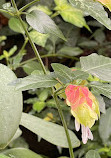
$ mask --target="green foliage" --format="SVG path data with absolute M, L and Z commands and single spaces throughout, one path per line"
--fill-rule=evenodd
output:
M 6 147 L 9 143 L 14 135 L 19 125 L 19 123 L 21 118 L 22 110 L 22 93 L 19 91 L 15 91 L 15 88 L 11 86 L 9 86 L 9 83 L 16 79 L 16 77 L 14 73 L 7 67 L 1 64 L 0 65 L 0 88 L 1 86 L 0 97 L 1 95 L 0 104 L 1 109 L 0 112 L 0 127 L 1 125 L 0 132 L 0 148 L 2 149 Z
M 75 7 L 82 10 L 82 11 L 87 13 L 98 21 L 103 25 L 109 29 L 110 31 L 111 29 L 111 21 L 108 17 L 108 16 L 107 12 L 106 12 L 101 4 L 97 2 L 90 0 L 86 0 L 88 1 L 84 0 L 80 1 L 82 0 L 75 1 L 77 0 L 69 0 L 70 3 Z
M 22 148 L 13 148 L 15 149 L 10 149 L 4 152 L 3 153 L 3 154 L 8 156 L 12 158 L 12 157 L 17 158 L 41 158 L 43 157 L 35 153 L 28 149 Z M 5 158 L 5 157 L 4 156 L 4 158 Z M 6 156 L 6 158 L 7 158 L 7 157 Z
M 66 138 L 64 130 L 62 126 L 49 122 L 48 122 L 36 117 L 23 113 L 21 121 L 21 125 L 32 131 L 44 139 L 50 142 L 51 143 L 56 145 L 59 146 L 66 148 L 68 148 L 68 144 Z M 79 147 L 80 143 L 78 139 L 73 132 L 69 130 L 70 135 L 73 148 Z
M 94 53 L 86 57 L 81 57 L 80 59 L 82 70 L 91 74 L 105 81 L 109 81 L 110 83 L 111 79 L 111 70 L 110 72 L 111 68 L 111 59 L 107 57 L 97 55 L 97 54 Z
M 111 143 L 110 139 L 109 139 L 111 135 L 111 127 L 110 129 L 111 125 L 111 108 L 110 108 L 106 110 L 106 114 L 102 114 L 100 120 L 99 129 L 99 133 L 102 140 L 104 144 L 110 145 Z
M 10 17 L 9 24 L 10 29 L 11 29 L 16 32 L 24 34 L 25 33 L 23 28 L 20 22 L 17 18 L 12 17 L 11 19 Z M 28 27 L 26 23 L 24 22 L 25 27 L 27 28 Z
M 32 38 L 33 42 L 37 44 L 38 45 L 39 45 L 43 47 L 45 47 L 46 42 L 49 37 L 49 35 L 47 34 L 42 34 L 34 30 L 33 29 L 30 33 L 30 37 Z
M 24 78 L 20 79 L 19 79 L 16 81 L 12 82 L 12 85 L 16 84 L 16 90 L 22 90 L 22 91 L 30 89 L 38 88 L 47 87 L 51 87 L 55 85 L 56 83 L 57 85 L 57 81 L 50 75 L 31 75 Z
M 99 153 L 95 150 L 91 150 L 89 151 L 88 151 L 85 158 L 100 158 L 100 157 Z
M 65 21 L 75 25 L 79 27 L 83 27 L 83 26 L 87 27 L 85 20 L 83 16 L 83 15 L 82 11 L 71 6 L 67 1 L 59 0 L 59 2 L 58 2 L 55 0 L 56 5 L 58 5 L 54 8 L 58 13 L 59 11 L 59 13 L 62 17 L 64 20 Z
M 48 15 L 43 12 L 39 10 L 36 10 L 32 11 L 28 14 L 26 15 L 26 19 L 30 26 L 32 26 L 32 28 L 41 33 L 56 35 L 58 37 L 63 38 L 61 39 L 66 40 L 64 36 L 61 31 L 60 31 L 58 27 L 54 22 Z

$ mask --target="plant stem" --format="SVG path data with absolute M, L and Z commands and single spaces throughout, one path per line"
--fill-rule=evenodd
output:
M 25 10 L 38 1 L 40 0 L 35 0 L 27 4 L 20 9 L 18 10 L 21 12 Z
M 10 12 L 3 9 L 0 9 L 0 13 L 1 12 L 8 14 L 12 16 L 14 16 L 14 14 Z
M 67 126 L 66 122 L 64 118 L 64 116 L 62 110 L 58 101 L 57 95 L 55 93 L 54 96 L 53 96 L 57 107 L 58 109 L 59 114 L 61 118 L 62 122 L 66 135 L 69 146 L 70 158 L 74 158 L 74 155 L 72 146 L 70 137 Z
M 29 33 L 24 25 L 24 24 L 21 18 L 19 10 L 18 10 L 16 5 L 15 0 L 11 0 L 12 3 L 14 8 L 15 8 L 16 11 L 16 15 L 20 21 L 23 28 L 27 37 L 28 37 L 29 41 L 34 52 L 38 60 L 39 61 L 45 75 L 47 73 L 44 65 L 38 52 L 37 49 L 30 36 Z M 60 106 L 57 98 L 56 93 L 54 95 L 54 89 L 52 86 L 52 89 L 54 96 L 53 96 L 55 100 L 58 110 L 60 117 L 61 117 L 62 123 L 63 124 L 67 139 L 69 147 L 70 157 L 70 158 L 74 158 L 73 149 L 72 147 L 70 138 L 68 130 L 67 125 L 64 118 L 63 113 Z
M 31 38 L 28 31 L 27 30 L 22 20 L 18 10 L 16 4 L 14 0 L 11 0 L 13 5 L 16 10 L 17 14 L 18 12 L 17 16 L 24 30 L 26 35 L 28 38 L 32 48 L 35 54 L 35 55 L 40 63 L 41 66 L 43 70 L 44 74 L 46 74 L 47 73 L 44 65 L 38 52 L 36 47 Z
M 45 55 L 41 55 L 41 58 L 52 57 L 62 57 L 67 58 L 78 61 L 78 58 L 77 57 L 73 57 L 60 54 L 47 54 Z M 27 63 L 38 59 L 35 57 L 33 58 L 32 58 L 28 60 L 21 62 L 19 66 L 20 67 L 25 64 L 27 64 Z

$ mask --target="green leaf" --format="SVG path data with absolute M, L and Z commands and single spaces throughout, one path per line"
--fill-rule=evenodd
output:
M 42 70 L 41 66 L 38 62 L 32 61 L 30 62 L 29 62 L 25 64 L 22 66 L 24 71 L 25 71 L 25 74 L 26 72 L 29 76 L 33 71 L 38 70 Z
M 21 125 L 30 130 L 44 139 L 53 144 L 59 146 L 66 148 L 68 148 L 68 145 L 64 129 L 62 126 L 49 122 L 46 121 L 34 116 L 27 114 L 23 113 L 21 121 Z M 78 147 L 80 144 L 80 142 L 73 132 L 69 130 L 69 132 L 73 148 Z
M 94 92 L 95 92 L 99 94 L 101 94 L 111 99 L 111 84 L 105 84 L 98 82 L 93 82 L 89 85 L 93 88 Z
M 102 114 L 100 119 L 99 128 L 99 134 L 104 144 L 108 144 L 108 139 L 110 138 L 111 134 L 111 108 L 110 108 L 106 110 L 106 114 Z
M 33 42 L 40 46 L 45 47 L 45 45 L 47 41 L 47 40 L 49 37 L 49 35 L 47 34 L 42 34 L 34 30 L 33 30 L 29 33 L 31 38 L 32 38 Z
M 75 70 L 77 71 L 72 71 L 72 80 L 82 79 L 83 80 L 87 79 L 89 76 L 89 74 L 85 72 L 80 70 Z
M 87 79 L 89 75 L 87 75 L 89 74 L 85 72 L 80 70 L 72 71 L 71 69 L 64 65 L 58 63 L 54 63 L 50 65 L 53 67 L 55 73 L 55 77 L 57 78 L 64 83 L 68 83 L 74 80 L 81 79 Z
M 96 96 L 95 94 L 95 96 L 97 99 L 99 103 L 99 106 L 100 112 L 105 113 L 106 113 L 105 104 L 103 97 L 99 95 L 100 96 Z
M 14 31 L 19 33 L 24 34 L 25 33 L 23 28 L 19 20 L 20 19 L 18 19 L 14 17 L 13 17 L 12 18 L 11 17 L 9 21 L 8 25 L 9 23 L 9 28 Z M 25 27 L 27 28 L 28 27 L 26 23 L 24 22 Z
M 48 15 L 51 15 L 52 13 L 52 11 L 47 7 L 49 6 L 41 5 L 36 5 L 38 6 L 34 6 L 29 9 L 28 12 L 32 12 L 30 11 L 34 10 L 38 9 L 36 10 L 41 10 L 42 11 Z
M 39 94 L 38 98 L 39 96 L 40 101 L 44 101 L 48 98 L 49 90 L 50 89 L 46 89 L 42 90 L 43 91 Z
M 72 81 L 72 75 L 71 77 L 72 72 L 71 69 L 64 65 L 58 63 L 55 63 L 51 64 L 51 65 L 55 72 L 57 78 L 64 83 L 67 83 Z
M 50 34 L 54 35 L 66 41 L 65 37 L 64 36 L 61 31 L 60 31 L 58 27 L 54 22 L 48 15 L 43 12 L 39 10 L 35 10 L 26 15 L 26 19 L 30 26 L 32 26 L 32 28 L 41 33 Z
M 55 6 L 55 10 L 58 11 L 64 20 L 65 21 L 70 23 L 78 27 L 81 27 L 86 26 L 86 22 L 83 16 L 83 12 L 80 10 L 73 7 L 68 3 L 64 4 L 62 4 L 57 6 L 56 8 Z M 58 0 L 60 1 L 62 0 Z
M 94 48 L 98 46 L 98 43 L 96 41 L 92 40 L 87 40 L 89 41 L 84 41 L 78 44 L 81 48 L 86 48 L 90 49 Z
M 45 102 L 41 101 L 38 101 L 33 104 L 33 109 L 39 113 L 40 112 L 44 109 L 46 105 Z
M 70 56 L 77 56 L 83 53 L 83 50 L 78 47 L 73 47 L 65 46 L 63 47 L 56 53 L 61 54 L 62 54 Z
M 16 86 L 16 90 L 23 90 L 21 91 L 32 89 L 46 87 L 51 87 L 57 84 L 58 82 L 50 75 L 29 75 L 31 76 L 26 76 L 28 77 L 18 79 L 12 82 L 11 85 L 12 85 Z
M 104 9 L 102 5 L 103 4 L 101 4 L 98 2 L 91 0 L 86 0 L 88 1 L 84 0 L 69 0 L 70 3 L 75 7 L 82 10 L 82 11 L 86 12 L 91 16 L 102 24 L 107 28 L 110 30 L 111 30 L 111 21 L 108 17 L 108 14 L 107 13 Z
M 111 82 L 111 59 L 107 57 L 101 56 L 103 55 L 98 55 L 94 53 L 95 54 L 92 54 L 86 57 L 81 57 L 80 59 L 82 70 L 86 72 L 90 73 L 95 76 L 105 81 L 107 81 Z
M 12 158 L 43 158 L 41 156 L 28 149 L 22 148 L 12 148 L 14 149 L 10 149 L 3 152 L 3 154 L 4 154 Z M 5 157 L 4 156 L 4 158 L 5 158 Z
M 86 154 L 85 158 L 101 158 L 99 154 L 96 150 L 89 150 Z
M 21 118 L 22 110 L 22 93 L 18 91 L 15 91 L 14 87 L 10 86 L 9 83 L 17 79 L 15 75 L 9 68 L 4 65 L 0 64 L 0 149 L 5 148 L 9 143 L 15 134 L 17 129 L 18 129 L 19 123 Z

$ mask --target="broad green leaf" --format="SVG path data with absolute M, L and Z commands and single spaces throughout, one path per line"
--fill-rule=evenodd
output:
M 28 14 L 26 15 L 26 19 L 30 26 L 37 31 L 41 33 L 50 34 L 54 35 L 64 40 L 66 40 L 64 36 L 61 31 L 60 31 L 58 27 L 54 22 L 48 15 L 43 12 L 39 10 L 34 10 L 32 11 Z
M 80 70 L 75 70 L 77 71 L 72 71 L 72 80 L 82 79 L 83 80 L 87 79 L 89 76 L 89 74 L 85 72 Z
M 101 94 L 111 99 L 111 84 L 105 84 L 98 82 L 92 82 L 90 85 L 96 93 Z
M 110 30 L 111 30 L 111 21 L 108 17 L 108 15 L 106 11 L 104 9 L 102 5 L 98 2 L 91 0 L 86 0 L 88 1 L 84 0 L 69 0 L 70 3 L 75 7 L 82 10 L 82 11 L 86 12 L 91 16 L 102 24 Z
M 33 109 L 39 113 L 40 112 L 44 109 L 46 105 L 45 102 L 41 101 L 38 101 L 33 104 Z
M 36 31 L 37 30 L 33 30 L 29 33 L 31 38 L 32 38 L 33 42 L 40 46 L 45 47 L 45 45 L 47 41 L 47 40 L 49 37 L 49 35 L 47 34 L 42 34 Z
M 65 21 L 70 23 L 78 27 L 81 27 L 86 26 L 87 28 L 86 22 L 83 16 L 83 12 L 80 10 L 71 6 L 69 3 L 65 3 L 67 4 L 62 4 L 57 6 L 56 8 L 55 6 L 55 10 L 58 11 L 64 20 Z M 60 1 L 62 0 L 58 0 Z
M 18 128 L 21 117 L 22 111 L 22 93 L 18 91 L 15 91 L 15 88 L 9 85 L 10 82 L 17 79 L 15 75 L 9 68 L 4 65 L 0 64 L 0 149 L 5 148 L 9 143 L 15 134 Z
M 43 158 L 41 156 L 32 151 L 28 149 L 22 148 L 12 148 L 14 149 L 10 149 L 3 152 L 3 154 L 9 156 L 11 158 Z
M 67 83 L 72 81 L 72 75 L 71 77 L 72 72 L 71 69 L 64 65 L 58 63 L 55 63 L 51 64 L 51 65 L 55 72 L 57 78 L 64 83 Z
M 45 87 L 45 88 L 54 86 L 55 85 L 58 83 L 51 75 L 29 75 L 31 76 L 26 76 L 28 77 L 18 79 L 12 82 L 11 85 L 12 85 L 16 86 L 16 90 L 23 90 L 21 91 L 32 89 Z
M 55 145 L 60 146 L 66 148 L 68 148 L 68 145 L 64 129 L 62 126 L 49 122 L 46 121 L 34 116 L 27 114 L 23 113 L 21 121 L 21 125 L 38 135 L 49 142 Z M 79 146 L 80 144 L 80 142 L 73 132 L 69 130 L 70 137 L 71 139 L 73 149 L 74 148 Z
M 81 57 L 80 59 L 82 70 L 86 72 L 90 73 L 95 76 L 101 79 L 102 80 L 111 82 L 111 59 L 107 57 L 101 56 L 103 55 L 98 55 L 94 53 L 95 54 L 92 54 L 86 57 Z
M 56 53 L 61 54 L 62 54 L 70 56 L 77 56 L 83 53 L 83 50 L 78 47 L 73 47 L 65 46 L 63 47 Z
M 56 78 L 57 78 L 64 83 L 68 83 L 74 80 L 81 79 L 87 79 L 89 75 L 87 75 L 89 74 L 85 72 L 80 70 L 72 71 L 71 69 L 64 65 L 58 63 L 54 63 L 50 65 L 53 67 L 55 74 Z
M 8 25 L 9 23 L 9 28 L 14 31 L 20 33 L 24 34 L 25 33 L 23 28 L 19 20 L 20 19 L 18 19 L 14 17 L 13 17 L 12 18 L 11 17 L 9 21 Z M 27 28 L 28 27 L 26 23 L 24 22 L 25 27 Z
M 33 71 L 38 70 L 42 70 L 41 66 L 38 62 L 32 61 L 30 62 L 29 62 L 25 64 L 22 66 L 24 71 L 25 71 L 25 74 L 26 72 L 29 76 Z
M 106 110 L 106 113 L 101 115 L 99 126 L 99 134 L 104 144 L 108 144 L 108 139 L 110 138 L 111 134 L 111 108 L 110 108 Z
M 86 154 L 85 158 L 101 158 L 99 154 L 96 150 L 89 150 Z

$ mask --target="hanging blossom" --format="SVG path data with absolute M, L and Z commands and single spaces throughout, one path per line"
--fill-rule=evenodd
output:
M 75 125 L 76 131 L 79 131 L 80 129 L 80 124 L 81 126 L 82 136 L 82 140 L 84 144 L 86 144 L 88 140 L 88 139 L 93 140 L 93 135 L 90 129 L 94 124 L 96 119 L 97 121 L 99 116 L 100 118 L 99 106 L 98 102 L 95 97 L 89 90 L 87 87 L 74 85 L 70 85 L 65 88 L 66 99 L 66 104 L 71 107 L 71 112 L 72 114 L 75 118 Z
M 111 0 L 96 0 L 101 3 L 105 6 L 111 11 Z

